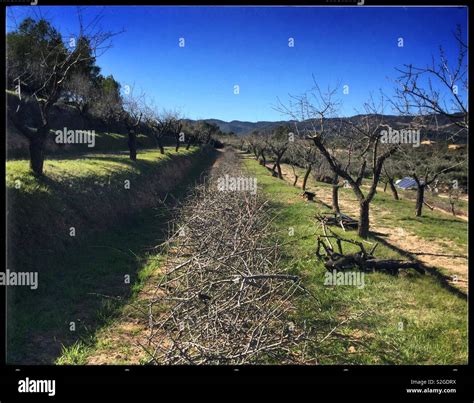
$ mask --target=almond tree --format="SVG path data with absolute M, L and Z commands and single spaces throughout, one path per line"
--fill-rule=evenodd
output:
M 199 123 L 189 122 L 184 122 L 183 125 L 182 131 L 184 132 L 185 136 L 186 146 L 186 150 L 189 150 L 191 146 L 192 146 L 201 142 L 201 137 L 204 137 L 201 134 L 199 127 L 200 127 Z
M 247 150 L 252 153 L 257 161 L 259 157 L 258 150 L 258 139 L 255 131 L 248 135 L 246 136 L 245 141 L 248 147 Z
M 417 185 L 417 191 L 415 211 L 415 215 L 418 217 L 422 216 L 422 211 L 425 200 L 425 193 L 427 188 L 432 187 L 436 188 L 437 181 L 448 173 L 453 171 L 458 167 L 466 163 L 465 155 L 453 155 L 448 151 L 448 147 L 446 143 L 429 145 L 423 145 L 417 148 L 405 148 L 401 150 L 400 163 L 400 168 L 409 174 L 415 181 Z
M 400 75 L 396 81 L 396 96 L 392 103 L 396 110 L 403 115 L 412 116 L 420 122 L 420 126 L 433 132 L 445 134 L 446 143 L 428 148 L 419 148 L 422 150 L 405 150 L 407 154 L 403 161 L 413 177 L 417 184 L 416 216 L 422 216 L 425 189 L 435 183 L 440 175 L 450 172 L 465 161 L 450 160 L 447 151 L 447 142 L 467 138 L 469 126 L 469 117 L 467 101 L 468 82 L 467 57 L 468 47 L 460 26 L 457 26 L 454 36 L 458 49 L 456 60 L 452 61 L 448 59 L 441 45 L 437 59 L 433 58 L 431 64 L 424 67 L 417 67 L 410 64 L 404 66 L 398 70 Z M 439 125 L 441 119 L 447 120 L 449 124 Z
M 381 179 L 385 182 L 384 187 L 384 193 L 386 190 L 387 186 L 389 186 L 393 196 L 394 200 L 399 200 L 399 197 L 397 189 L 395 185 L 395 181 L 396 173 L 394 166 L 394 165 L 385 163 L 383 169 L 383 175 L 382 173 L 383 179 Z
M 126 86 L 123 97 L 123 108 L 117 112 L 117 120 L 125 126 L 128 136 L 128 140 L 129 156 L 132 161 L 136 161 L 137 157 L 137 145 L 136 140 L 137 132 L 146 109 L 144 93 L 135 96 L 133 89 Z
M 306 189 L 308 179 L 312 171 L 314 165 L 317 161 L 317 150 L 313 143 L 310 142 L 303 138 L 296 138 L 294 144 L 295 152 L 298 160 L 301 166 L 305 168 L 305 172 L 303 178 L 302 188 L 304 192 Z
M 467 101 L 468 87 L 468 70 L 467 56 L 468 48 L 460 26 L 458 24 L 454 37 L 458 47 L 458 53 L 455 61 L 449 61 L 441 45 L 437 60 L 433 59 L 431 64 L 424 67 L 418 67 L 411 64 L 405 64 L 402 68 L 397 69 L 400 74 L 397 80 L 396 99 L 393 103 L 402 114 L 411 113 L 417 113 L 423 115 L 438 115 L 446 118 L 459 129 L 452 132 L 453 138 L 462 134 L 467 134 L 469 121 Z
M 259 160 L 259 164 L 265 167 L 267 162 L 266 158 L 267 154 L 270 150 L 268 146 L 267 139 L 268 135 L 269 134 L 264 132 L 260 133 L 258 131 L 254 131 L 255 134 L 256 132 L 256 145 L 257 159 Z
M 281 167 L 281 161 L 283 156 L 288 149 L 290 140 L 294 135 L 287 126 L 281 125 L 276 128 L 271 130 L 265 137 L 266 144 L 269 150 L 274 154 L 275 160 L 272 170 L 275 171 L 275 167 L 277 170 L 279 180 L 283 178 Z
M 298 181 L 299 177 L 298 173 L 296 169 L 300 163 L 300 156 L 298 152 L 297 144 L 294 142 L 290 142 L 286 153 L 286 159 L 291 167 L 293 172 L 294 177 L 293 186 L 296 186 Z
M 314 88 L 307 94 L 292 97 L 288 107 L 280 103 L 280 109 L 291 116 L 295 121 L 295 129 L 300 133 L 304 133 L 314 144 L 321 154 L 325 158 L 333 172 L 349 184 L 358 200 L 359 204 L 359 212 L 358 233 L 360 237 L 367 238 L 369 234 L 369 210 L 371 202 L 375 196 L 383 165 L 386 159 L 396 152 L 398 145 L 385 145 L 381 143 L 381 129 L 385 127 L 383 113 L 383 96 L 377 105 L 372 98 L 364 106 L 364 114 L 359 115 L 352 119 L 341 119 L 339 132 L 334 126 L 334 121 L 331 122 L 327 119 L 335 114 L 338 104 L 335 100 L 336 90 L 329 89 L 323 93 L 316 82 Z M 363 190 L 361 182 L 366 169 L 370 172 L 372 181 L 368 191 Z M 335 138 L 341 147 L 331 150 L 331 143 L 335 143 Z
M 184 141 L 184 134 L 183 131 L 182 133 L 183 123 L 178 113 L 171 113 L 170 111 L 169 115 L 170 133 L 175 137 L 176 145 L 175 150 L 177 153 L 181 145 L 181 142 Z
M 65 94 L 64 95 L 65 102 L 75 108 L 79 114 L 83 122 L 87 120 L 87 115 L 92 105 L 97 99 L 100 93 L 96 86 L 92 83 L 87 75 L 78 73 L 73 75 L 66 83 L 64 90 Z
M 145 122 L 146 126 L 154 139 L 159 149 L 161 154 L 165 154 L 163 143 L 163 137 L 171 131 L 172 118 L 172 114 L 166 111 L 160 113 L 155 107 L 147 106 L 145 114 Z
M 250 135 L 246 136 L 246 142 L 248 145 L 249 150 L 253 153 L 255 158 L 261 165 L 266 166 L 266 154 L 268 150 L 268 145 L 266 141 L 266 133 L 263 132 L 261 133 L 255 129 Z
M 209 144 L 211 141 L 213 136 L 219 133 L 219 128 L 216 124 L 204 121 L 199 121 L 198 123 L 198 127 L 197 129 L 200 134 L 201 139 L 203 144 Z
M 13 86 L 18 97 L 16 108 L 9 116 L 14 125 L 29 141 L 30 167 L 34 174 L 38 176 L 43 175 L 44 153 L 45 144 L 50 132 L 51 110 L 60 98 L 66 83 L 71 74 L 78 65 L 87 63 L 101 54 L 110 46 L 109 40 L 113 34 L 97 30 L 93 32 L 83 27 L 82 18 L 79 18 L 79 32 L 77 38 L 73 38 L 66 43 L 59 32 L 46 19 L 42 18 L 36 21 L 31 18 L 26 18 L 16 30 L 7 34 L 7 73 L 8 83 Z M 32 129 L 27 123 L 26 106 L 29 102 L 36 107 L 39 118 Z M 97 26 L 97 22 L 86 26 L 93 29 Z

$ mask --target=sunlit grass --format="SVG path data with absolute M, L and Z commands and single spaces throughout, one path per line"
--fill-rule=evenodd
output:
M 299 301 L 296 317 L 317 329 L 331 329 L 343 320 L 361 314 L 359 318 L 351 319 L 337 330 L 336 335 L 315 348 L 314 354 L 318 354 L 321 363 L 330 364 L 467 364 L 467 301 L 442 287 L 436 279 L 428 275 L 423 276 L 411 271 L 404 275 L 394 276 L 379 273 L 365 274 L 365 288 L 359 289 L 353 286 L 324 286 L 325 267 L 315 258 L 316 238 L 314 234 L 318 232 L 314 219 L 317 212 L 330 210 L 318 203 L 305 202 L 300 196 L 301 190 L 271 176 L 267 170 L 252 159 L 245 159 L 245 165 L 251 174 L 257 177 L 260 191 L 270 200 L 277 218 L 274 224 L 285 242 L 292 241 L 287 228 L 294 228 L 295 242 L 284 248 L 287 263 L 293 272 L 302 276 L 305 284 L 319 300 L 320 305 L 303 296 Z M 407 226 L 418 235 L 429 237 L 438 230 L 441 236 L 463 245 L 464 239 L 462 234 L 454 234 L 456 229 L 465 230 L 465 223 L 453 219 L 447 226 L 445 220 L 449 221 L 449 216 L 429 211 L 428 216 L 415 220 L 412 213 L 413 206 L 404 200 L 402 211 L 396 210 L 400 203 L 390 201 L 387 195 L 379 195 L 376 203 L 391 203 L 383 205 L 392 213 L 387 219 L 387 225 Z M 376 255 L 381 258 L 404 258 L 395 251 L 379 244 Z M 334 230 L 346 238 L 359 239 L 354 231 L 342 232 L 342 228 Z M 351 189 L 343 189 L 341 197 Z M 319 183 L 315 186 L 330 186 Z M 347 251 L 355 250 L 347 247 Z

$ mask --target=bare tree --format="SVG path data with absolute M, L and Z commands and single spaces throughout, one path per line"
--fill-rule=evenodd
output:
M 305 133 L 307 138 L 312 140 L 317 148 L 328 163 L 332 171 L 348 183 L 359 201 L 359 215 L 358 234 L 363 238 L 367 238 L 369 233 L 369 206 L 375 195 L 381 172 L 385 160 L 397 151 L 398 145 L 385 145 L 381 143 L 381 129 L 385 127 L 383 113 L 383 96 L 377 106 L 372 97 L 364 106 L 364 113 L 351 120 L 341 120 L 336 128 L 328 120 L 336 111 L 338 104 L 334 99 L 337 90 L 328 89 L 324 94 L 316 83 L 310 93 L 302 96 L 293 96 L 289 106 L 285 106 L 280 102 L 280 110 L 290 115 L 295 121 L 295 128 L 300 133 Z M 361 183 L 366 169 L 370 170 L 372 182 L 368 191 L 364 192 Z M 331 150 L 331 141 L 335 143 L 335 138 L 344 145 L 339 148 Z M 345 163 L 340 155 L 344 156 Z M 353 166 L 358 162 L 358 167 Z M 338 136 L 333 135 L 338 132 Z
M 96 101 L 99 96 L 99 92 L 86 74 L 76 73 L 65 83 L 64 93 L 65 102 L 75 108 L 78 112 L 84 123 L 92 103 Z
M 171 112 L 164 111 L 160 113 L 156 108 L 149 106 L 146 109 L 145 118 L 145 122 L 160 151 L 161 155 L 165 153 L 163 143 L 163 138 L 166 134 L 171 133 L 173 116 Z
M 297 168 L 300 163 L 300 156 L 298 152 L 298 145 L 293 141 L 294 142 L 290 142 L 286 153 L 286 158 L 290 165 L 292 169 L 294 177 L 293 186 L 296 186 L 298 181 L 299 177 L 297 170 Z
M 79 14 L 79 32 L 76 40 L 69 42 L 70 47 L 66 46 L 60 33 L 54 29 L 50 23 L 43 18 L 37 21 L 26 19 L 17 30 L 9 34 L 7 38 L 7 63 L 8 75 L 15 84 L 15 88 L 18 95 L 18 104 L 16 110 L 9 116 L 15 126 L 29 141 L 30 161 L 30 167 L 34 174 L 39 176 L 43 175 L 44 152 L 45 144 L 50 131 L 50 115 L 52 108 L 59 99 L 70 75 L 76 66 L 96 58 L 110 47 L 110 39 L 114 34 L 97 29 L 97 22 L 88 24 L 86 29 Z M 33 129 L 26 124 L 26 118 L 24 110 L 31 100 L 36 106 L 39 114 L 39 121 Z
M 170 112 L 169 114 L 170 132 L 174 135 L 176 143 L 175 151 L 178 152 L 179 148 L 180 148 L 181 144 L 184 140 L 185 135 L 182 131 L 183 125 L 183 123 L 178 113 L 172 113 Z
M 458 158 L 450 158 L 448 152 L 447 144 L 434 144 L 430 145 L 425 145 L 418 148 L 405 148 L 401 151 L 400 164 L 401 168 L 407 171 L 413 178 L 417 185 L 417 190 L 415 214 L 419 218 L 422 214 L 422 210 L 425 203 L 425 192 L 427 188 L 436 184 L 440 177 L 445 174 L 452 171 L 457 167 L 465 163 L 465 158 L 462 156 Z
M 455 140 L 462 136 L 467 136 L 469 118 L 467 102 L 468 79 L 467 74 L 467 44 L 463 38 L 462 29 L 458 25 L 454 37 L 458 47 L 457 59 L 453 62 L 448 59 L 442 47 L 440 47 L 438 60 L 433 59 L 431 65 L 424 67 L 416 67 L 410 64 L 398 70 L 401 74 L 397 80 L 396 97 L 392 103 L 401 115 L 412 116 L 418 120 L 423 128 L 438 133 L 442 131 L 446 134 L 446 140 Z M 460 161 L 449 161 L 444 157 L 448 154 L 445 145 L 439 145 L 419 150 L 405 150 L 407 154 L 403 160 L 406 169 L 410 171 L 417 184 L 416 216 L 421 216 L 424 202 L 425 189 L 433 184 L 438 180 L 439 176 L 451 171 L 464 162 Z M 438 122 L 444 117 L 452 124 L 441 127 Z
M 277 170 L 279 180 L 283 178 L 281 167 L 281 161 L 283 156 L 288 148 L 291 137 L 295 135 L 291 132 L 287 126 L 279 126 L 266 135 L 265 140 L 269 150 L 274 154 L 275 160 L 274 165 L 272 170 L 275 171 L 275 167 Z
M 306 140 L 307 139 L 296 137 L 294 144 L 295 152 L 299 163 L 305 170 L 302 186 L 303 191 L 307 190 L 306 189 L 308 179 L 312 171 L 314 164 L 318 161 L 317 154 L 317 150 L 313 143 Z
M 267 141 L 268 137 L 268 133 L 264 132 L 253 131 L 253 135 L 255 136 L 255 145 L 257 157 L 258 161 L 259 159 L 259 164 L 263 166 L 266 166 L 267 160 L 267 153 L 269 153 L 269 147 Z
M 200 133 L 199 124 L 191 123 L 192 122 L 188 122 L 184 124 L 183 129 L 184 134 L 185 132 L 186 144 L 186 150 L 189 150 L 190 147 L 201 142 L 201 137 Z
M 457 60 L 451 63 L 440 45 L 438 61 L 433 58 L 431 65 L 424 67 L 417 67 L 409 64 L 398 70 L 401 74 L 397 80 L 396 97 L 394 104 L 401 113 L 419 113 L 423 115 L 432 114 L 445 117 L 459 129 L 453 132 L 453 138 L 462 133 L 467 133 L 469 121 L 468 117 L 467 94 L 468 89 L 467 62 L 467 56 L 468 48 L 462 33 L 461 27 L 458 25 L 454 35 L 458 48 Z
M 259 158 L 259 144 L 260 140 L 258 136 L 258 132 L 254 130 L 251 134 L 246 136 L 246 142 L 248 146 L 249 151 L 253 154 L 256 160 L 260 159 Z
M 399 196 L 395 183 L 396 178 L 399 174 L 399 165 L 398 161 L 391 159 L 386 161 L 383 167 L 382 178 L 383 183 L 384 181 L 384 193 L 386 190 L 387 186 L 389 186 L 393 196 L 394 200 L 399 200 Z
M 137 157 L 137 147 L 136 138 L 137 134 L 136 132 L 140 124 L 145 111 L 145 97 L 143 93 L 135 96 L 133 88 L 125 87 L 126 89 L 123 98 L 123 108 L 117 112 L 117 120 L 121 123 L 125 125 L 128 136 L 128 140 L 129 156 L 132 161 L 136 161 Z

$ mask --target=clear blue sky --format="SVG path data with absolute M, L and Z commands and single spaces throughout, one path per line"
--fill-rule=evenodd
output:
M 125 32 L 114 38 L 112 48 L 97 60 L 104 75 L 112 74 L 123 85 L 130 85 L 142 90 L 161 107 L 179 110 L 189 118 L 215 118 L 225 120 L 279 120 L 285 117 L 272 108 L 278 96 L 284 101 L 289 93 L 298 94 L 310 88 L 313 74 L 322 87 L 338 84 L 349 85 L 349 95 L 342 95 L 341 115 L 353 115 L 371 92 L 377 92 L 379 88 L 389 94 L 394 85 L 389 81 L 397 76 L 395 69 L 404 63 L 425 66 L 442 45 L 451 61 L 456 59 L 456 45 L 452 34 L 459 23 L 467 37 L 467 9 L 455 7 L 434 8 L 418 7 L 260 7 L 138 7 L 86 7 L 83 12 L 86 23 L 99 11 L 103 14 L 101 25 L 104 30 L 117 31 L 124 28 Z M 7 29 L 12 29 L 15 20 L 20 21 L 27 15 L 45 15 L 66 37 L 77 30 L 77 7 L 45 7 L 11 7 L 7 13 Z M 178 47 L 179 38 L 185 38 L 185 48 Z M 234 95 L 234 85 L 240 85 L 240 95 Z M 294 38 L 294 47 L 287 46 L 289 37 Z M 400 36 L 404 42 L 404 47 L 397 47 Z

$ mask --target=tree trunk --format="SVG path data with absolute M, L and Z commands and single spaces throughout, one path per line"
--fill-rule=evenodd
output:
M 335 173 L 332 182 L 332 206 L 333 212 L 340 214 L 340 210 L 338 197 L 339 187 L 340 187 L 338 183 L 339 181 L 339 175 Z
M 190 150 L 189 149 L 193 142 L 193 140 L 191 136 L 189 136 L 189 139 L 186 146 L 186 150 Z
M 388 186 L 388 182 L 389 181 L 385 182 L 383 192 L 386 192 L 387 184 Z
M 49 127 L 44 127 L 38 129 L 37 133 L 31 138 L 29 142 L 30 162 L 30 168 L 36 176 L 43 176 L 44 154 L 44 144 L 46 139 L 46 135 L 49 131 Z
M 360 202 L 360 209 L 358 227 L 358 235 L 362 238 L 367 238 L 369 233 L 369 208 L 370 204 L 366 201 L 364 200 Z
M 425 187 L 424 183 L 423 185 L 418 184 L 417 190 L 416 203 L 416 216 L 419 217 L 422 215 L 422 209 L 424 201 L 424 195 Z
M 164 148 L 162 144 L 161 139 L 158 139 L 158 146 L 160 150 L 160 153 L 163 154 L 164 154 Z
M 277 165 L 278 177 L 279 179 L 283 179 L 280 163 L 280 161 L 278 158 L 276 165 Z
M 338 195 L 339 187 L 337 184 L 333 184 L 332 189 L 332 208 L 334 212 L 339 214 L 340 213 L 340 209 L 338 199 Z
M 394 182 L 392 178 L 389 182 L 390 187 L 394 200 L 399 200 L 398 192 L 394 184 Z
M 134 130 L 133 129 L 128 131 L 128 140 L 129 154 L 130 158 L 132 161 L 136 161 L 137 150 L 136 143 L 136 134 Z
M 306 189 L 307 181 L 312 169 L 312 165 L 309 165 L 307 168 L 307 169 L 304 176 L 303 181 L 302 188 L 304 192 Z
M 293 185 L 295 188 L 299 177 L 300 176 L 296 175 L 296 173 L 294 167 L 293 166 L 294 175 L 295 179 L 294 180 Z
M 450 203 L 451 207 L 451 211 L 454 217 L 456 217 L 455 207 L 454 203 L 455 204 L 452 200 Z

